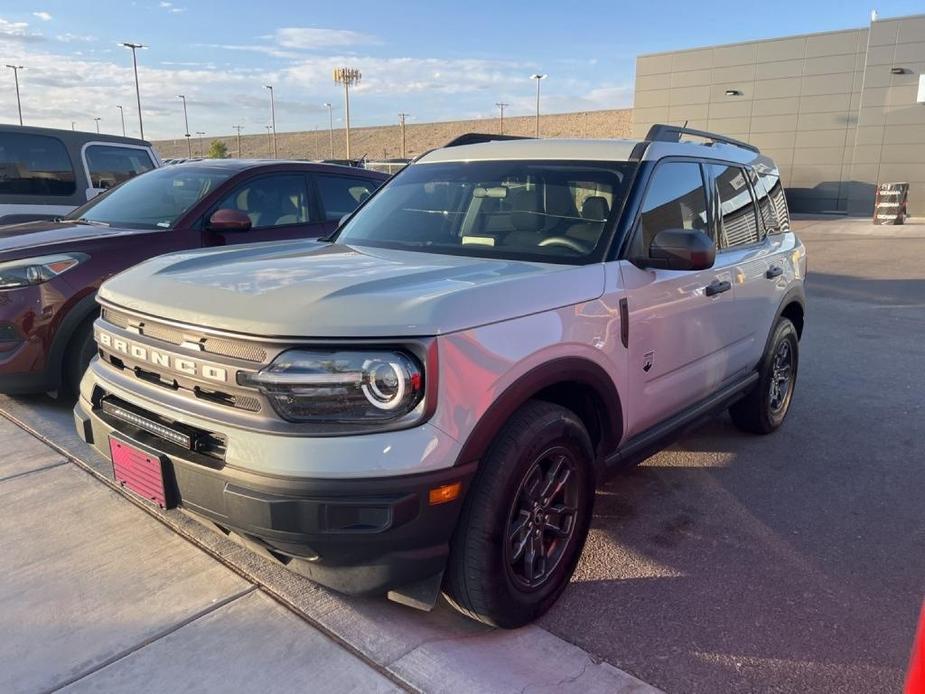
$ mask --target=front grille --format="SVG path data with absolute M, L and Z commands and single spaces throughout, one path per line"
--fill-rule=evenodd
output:
M 104 320 L 123 329 L 136 328 L 142 335 L 174 345 L 180 345 L 191 340 L 199 342 L 206 353 L 258 363 L 264 363 L 267 359 L 267 351 L 260 345 L 248 342 L 208 336 L 200 337 L 191 335 L 178 328 L 149 319 L 133 318 L 126 314 L 109 308 L 104 308 L 102 314 Z

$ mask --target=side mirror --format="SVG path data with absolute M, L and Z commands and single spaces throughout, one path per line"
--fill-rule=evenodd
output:
M 652 241 L 649 250 L 649 257 L 643 260 L 644 265 L 648 267 L 676 270 L 703 270 L 712 267 L 715 261 L 716 247 L 715 241 L 702 231 L 685 229 L 670 229 L 659 232 Z
M 245 232 L 251 229 L 252 223 L 249 216 L 244 211 L 233 209 L 219 209 L 211 215 L 206 225 L 208 230 L 220 232 Z

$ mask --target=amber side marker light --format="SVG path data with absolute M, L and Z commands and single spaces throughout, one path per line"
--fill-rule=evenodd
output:
M 459 481 L 453 483 L 440 486 L 429 490 L 429 505 L 437 505 L 453 501 L 459 496 L 461 489 L 461 482 Z

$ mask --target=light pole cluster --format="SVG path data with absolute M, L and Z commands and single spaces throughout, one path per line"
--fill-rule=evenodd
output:
M 350 141 L 350 122 L 349 99 L 349 87 L 358 84 L 362 77 L 361 72 L 355 68 L 340 67 L 334 69 L 333 74 L 334 83 L 343 84 L 345 97 L 345 129 L 346 151 L 346 159 L 350 160 L 351 156 Z

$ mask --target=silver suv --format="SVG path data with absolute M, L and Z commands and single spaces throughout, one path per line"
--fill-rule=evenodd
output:
M 805 248 L 791 230 L 778 169 L 752 146 L 708 133 L 657 125 L 644 141 L 508 140 L 444 147 L 419 158 L 372 196 L 327 240 L 282 242 L 160 256 L 108 280 L 98 293 L 103 312 L 94 329 L 100 352 L 83 379 L 75 416 L 81 436 L 112 461 L 116 480 L 164 507 L 178 505 L 264 555 L 320 583 L 348 593 L 381 593 L 412 606 L 431 607 L 441 590 L 463 613 L 489 624 L 516 628 L 543 614 L 568 584 L 588 531 L 596 485 L 609 473 L 647 457 L 691 424 L 726 408 L 740 428 L 765 435 L 782 425 L 793 396 L 804 313 Z

